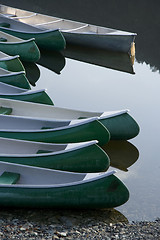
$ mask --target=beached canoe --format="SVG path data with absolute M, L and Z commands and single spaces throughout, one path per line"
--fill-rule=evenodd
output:
M 85 208 L 89 209 L 100 208 L 111 208 L 119 206 L 125 203 L 129 198 L 129 191 L 122 181 L 115 176 L 114 171 L 101 173 L 75 173 L 48 169 L 30 166 L 28 166 L 10 163 L 0 162 L 0 207 L 14 207 L 47 208 L 74 208 L 79 209 Z
M 0 68 L 3 68 L 9 71 L 16 72 L 25 71 L 25 69 L 21 61 L 20 60 L 18 55 L 14 56 L 11 56 L 4 53 L 0 51 Z
M 34 38 L 37 45 L 41 48 L 43 48 L 51 50 L 57 50 L 59 51 L 64 49 L 66 45 L 65 39 L 64 38 L 61 32 L 56 28 L 48 30 L 48 29 L 45 30 L 38 27 L 35 27 L 9 18 L 1 15 L 0 18 L 0 30 L 4 32 L 12 35 L 22 39 L 29 39 Z
M 24 89 L 28 89 L 27 90 L 31 89 L 29 82 L 26 76 L 24 71 L 18 72 L 13 72 L 6 70 L 2 68 L 0 68 L 0 82 L 6 83 L 6 84 L 10 85 Z
M 66 121 L 58 120 L 60 121 L 46 120 L 42 120 L 30 118 L 21 117 L 6 115 L 0 115 L 0 137 L 19 139 L 33 141 L 53 143 L 69 143 L 89 141 L 93 140 L 97 140 L 99 145 L 102 145 L 108 142 L 110 138 L 110 135 L 107 129 L 95 118 L 91 118 L 79 120 Z
M 17 93 L 2 93 L 0 88 L 0 98 L 12 99 L 24 101 L 31 102 L 40 103 L 42 104 L 53 105 L 53 102 L 45 90 L 46 89 L 34 90 L 23 91 L 20 93 L 21 92 Z M 19 90 L 20 92 L 20 89 Z M 25 109 L 24 110 L 25 112 Z
M 50 106 L 39 104 L 30 103 L 18 101 L 4 99 L 0 99 L 0 106 L 3 107 L 11 108 L 12 109 L 12 113 L 13 115 L 22 116 L 29 116 L 34 118 L 43 119 L 58 119 L 69 120 L 73 119 L 88 118 L 97 116 L 99 121 L 108 129 L 111 135 L 111 139 L 125 140 L 130 139 L 138 135 L 139 131 L 139 127 L 137 123 L 134 119 L 128 112 L 128 110 L 109 111 L 103 112 L 93 112 L 81 111 L 72 109 L 62 108 L 54 106 Z
M 17 37 L 11 35 L 4 32 L 0 31 L 0 51 L 13 56 L 18 55 L 19 55 L 21 60 L 24 61 L 35 62 L 39 60 L 40 56 L 40 52 L 35 42 L 34 38 L 26 40 L 23 40 Z
M 67 43 L 69 43 L 89 47 L 105 49 L 116 51 L 129 53 L 134 56 L 135 52 L 134 42 L 136 35 L 136 33 L 127 32 L 109 28 L 98 26 L 80 22 L 73 21 L 46 15 L 32 12 L 19 9 L 3 5 L 0 5 L 0 13 L 4 16 L 10 17 L 10 18 L 18 20 L 25 23 L 46 29 L 53 29 L 57 28 L 61 31 L 65 38 Z
M 76 172 L 98 172 L 105 171 L 108 169 L 110 161 L 108 155 L 97 145 L 97 141 L 92 141 L 79 143 L 59 144 L 53 144 L 36 142 L 4 138 L 0 138 L 0 161 L 15 163 L 21 164 L 41 167 L 60 170 Z

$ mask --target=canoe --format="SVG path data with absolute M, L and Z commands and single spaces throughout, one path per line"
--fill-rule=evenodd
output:
M 27 89 L 24 89 L 13 86 L 2 82 L 0 82 L 0 94 L 17 94 L 26 92 L 27 94 L 26 90 L 27 92 Z
M 0 5 L 0 13 L 4 16 L 10 17 L 11 19 L 15 19 L 20 21 L 24 23 L 40 27 L 44 29 L 52 29 L 59 28 L 65 38 L 67 43 L 89 47 L 97 48 L 106 49 L 113 51 L 124 52 L 129 54 L 134 55 L 135 53 L 134 41 L 137 34 L 129 32 L 98 26 L 80 22 L 73 21 L 65 19 L 55 17 L 33 12 L 7 6 L 3 5 Z
M 26 76 L 24 71 L 18 72 L 13 72 L 6 70 L 2 68 L 0 68 L 0 82 L 6 83 L 6 84 L 18 87 L 24 89 L 31 89 L 29 82 Z
M 135 74 L 134 67 L 134 56 L 128 56 L 130 55 L 126 53 L 116 52 L 110 51 L 102 49 L 92 48 L 85 47 L 72 45 L 68 43 L 66 48 L 63 52 L 64 57 L 75 60 L 87 63 L 98 66 L 115 70 L 132 74 Z
M 108 129 L 111 135 L 111 139 L 125 140 L 130 139 L 138 135 L 139 131 L 139 127 L 137 123 L 134 119 L 128 112 L 128 110 L 107 111 L 105 112 L 90 112 L 64 108 L 54 106 L 50 106 L 39 104 L 30 103 L 12 100 L 11 101 L 6 99 L 7 100 L 0 99 L 0 106 L 10 108 L 12 109 L 12 115 L 23 116 L 29 116 L 34 118 L 43 119 L 61 119 L 66 120 L 66 119 L 70 120 L 73 119 L 88 118 L 97 116 L 99 121 Z
M 40 52 L 35 42 L 34 38 L 29 39 L 27 40 L 23 40 L 17 37 L 11 35 L 4 32 L 0 31 L 0 51 L 13 56 L 18 55 L 19 55 L 21 60 L 24 61 L 35 62 L 39 60 L 40 56 Z
M 114 175 L 115 171 L 100 173 L 78 173 L 48 169 L 30 166 L 28 166 L 10 163 L 0 162 L 0 206 L 3 207 L 48 208 L 70 208 L 80 209 L 87 208 L 85 209 L 104 208 L 111 208 L 119 206 L 125 203 L 129 198 L 129 191 L 122 181 Z
M 108 155 L 97 145 L 97 141 L 92 141 L 79 143 L 57 144 L 52 144 L 36 142 L 4 138 L 0 138 L 0 162 L 2 161 L 6 162 L 22 164 L 53 169 L 76 172 L 100 172 L 105 171 L 108 169 L 110 161 Z
M 59 30 L 58 28 L 50 29 L 49 30 L 47 29 L 45 30 L 38 27 L 31 26 L 27 24 L 17 21 L 1 15 L 0 18 L 0 30 L 4 32 L 12 35 L 22 39 L 29 39 L 34 38 L 36 43 L 38 46 L 38 47 L 47 49 L 52 50 L 57 50 L 59 51 L 65 48 L 66 43 L 64 38 L 62 34 Z
M 35 119 L 27 117 L 21 117 L 6 115 L 0 115 L 0 137 L 11 138 L 25 140 L 41 142 L 56 143 L 69 143 L 89 141 L 93 140 L 97 140 L 99 145 L 102 145 L 108 142 L 110 138 L 110 135 L 107 129 L 98 121 L 96 117 L 95 118 L 91 118 L 79 120 L 66 121 L 58 120 L 60 121 L 47 120 L 43 120 Z
M 31 102 L 39 103 L 44 104 L 53 105 L 53 102 L 44 89 L 39 89 L 41 90 L 33 90 L 23 91 L 20 93 L 1 93 L 1 89 L 0 92 L 0 98 L 12 99 L 24 101 Z
M 14 56 L 11 56 L 4 53 L 0 51 L 0 68 L 3 68 L 9 71 L 16 72 L 25 71 L 25 69 L 21 61 L 20 60 L 18 55 Z

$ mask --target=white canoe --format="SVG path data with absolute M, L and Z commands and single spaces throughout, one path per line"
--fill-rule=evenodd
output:
M 109 131 L 111 135 L 111 139 L 129 139 L 135 137 L 139 132 L 139 127 L 135 120 L 128 114 L 128 110 L 107 111 L 105 112 L 90 112 L 64 108 L 54 106 L 50 106 L 39 104 L 23 102 L 14 100 L 0 99 L 0 106 L 13 109 L 11 114 L 17 116 L 23 116 L 27 117 L 27 116 L 39 119 L 49 119 L 60 120 L 58 119 L 68 120 L 84 118 L 98 117 L 98 119 Z
M 3 94 L 20 94 L 25 92 L 28 93 L 33 91 L 31 90 L 27 91 L 27 89 L 25 89 L 14 86 L 1 82 L 0 83 L 0 95 Z
M 3 5 L 0 5 L 0 13 L 10 18 L 19 20 L 19 21 L 45 29 L 53 29 L 58 28 L 63 34 L 67 42 L 68 43 L 82 45 L 89 47 L 93 47 L 112 50 L 112 51 L 116 51 L 130 53 L 134 55 L 135 54 L 134 49 L 134 42 L 136 33 L 127 32 L 109 28 L 89 24 L 55 17 L 32 12 L 19 9 Z

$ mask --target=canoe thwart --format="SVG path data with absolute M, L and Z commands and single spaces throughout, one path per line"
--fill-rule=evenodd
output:
M 3 42 L 7 42 L 7 39 L 3 37 L 0 37 L 0 41 Z
M 0 184 L 16 184 L 20 177 L 20 174 L 19 173 L 9 172 L 4 172 L 0 177 Z

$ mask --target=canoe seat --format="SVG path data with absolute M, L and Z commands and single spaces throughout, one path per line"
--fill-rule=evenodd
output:
M 7 39 L 6 38 L 0 37 L 0 42 L 7 42 Z
M 3 172 L 3 173 L 0 177 L 0 184 L 13 184 L 17 183 L 18 179 L 19 181 L 20 175 L 19 173 L 7 172 Z
M 9 28 L 10 26 L 10 24 L 8 23 L 2 22 L 1 24 L 0 22 L 0 27 L 2 27 Z
M 43 150 L 39 150 L 38 149 L 37 154 L 47 153 L 51 153 L 53 151 Z
M 4 114 L 8 115 L 12 113 L 12 108 L 2 107 L 0 107 L 0 114 Z

